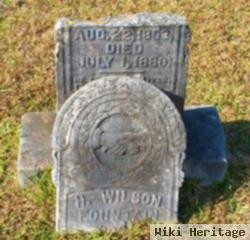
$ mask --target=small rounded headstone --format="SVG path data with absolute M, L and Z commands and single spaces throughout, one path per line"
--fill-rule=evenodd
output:
M 111 229 L 123 226 L 129 221 L 146 218 L 150 218 L 162 220 L 176 220 L 177 215 L 178 193 L 182 180 L 182 165 L 186 143 L 185 129 L 181 118 L 175 106 L 167 96 L 155 87 L 139 79 L 126 76 L 108 76 L 93 81 L 78 90 L 64 103 L 57 116 L 53 133 L 53 146 L 55 165 L 55 181 L 57 189 L 57 230 L 75 229 L 88 230 L 99 228 L 107 228 Z

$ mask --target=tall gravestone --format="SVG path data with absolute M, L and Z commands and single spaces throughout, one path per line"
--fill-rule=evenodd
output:
M 185 156 L 186 138 L 184 125 L 178 111 L 170 99 L 154 86 L 139 79 L 126 76 L 108 76 L 96 80 L 79 89 L 64 103 L 57 116 L 53 132 L 53 147 L 55 163 L 54 178 L 57 190 L 57 212 L 56 220 L 57 230 L 90 230 L 100 228 L 107 228 L 112 229 L 124 226 L 130 221 L 141 219 L 150 218 L 161 220 L 177 220 L 178 198 L 179 188 L 182 182 L 182 164 Z
M 81 21 L 72 21 L 68 19 L 61 19 L 56 23 L 57 59 L 57 103 L 58 109 L 69 96 L 81 86 L 99 77 L 111 74 L 124 74 L 129 75 L 140 74 L 146 82 L 151 83 L 166 92 L 171 98 L 180 111 L 183 109 L 187 76 L 187 45 L 190 33 L 185 18 L 180 16 L 157 13 L 143 13 L 139 14 L 111 18 L 104 20 L 99 24 L 93 22 Z

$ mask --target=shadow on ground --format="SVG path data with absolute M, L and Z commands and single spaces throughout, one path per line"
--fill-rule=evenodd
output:
M 245 182 L 250 180 L 250 121 L 240 120 L 242 121 L 228 122 L 223 123 L 224 130 L 226 135 L 228 151 L 228 168 L 224 180 L 220 183 L 216 183 L 209 187 L 203 187 L 200 185 L 198 180 L 185 180 L 184 184 L 180 190 L 179 213 L 179 221 L 183 223 L 187 223 L 194 214 L 198 214 L 203 208 L 206 203 L 216 204 L 217 203 L 229 199 L 240 186 Z

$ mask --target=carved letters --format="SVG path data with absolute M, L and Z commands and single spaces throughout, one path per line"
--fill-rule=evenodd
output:
M 107 23 L 99 25 L 87 22 L 75 22 L 65 19 L 60 20 L 56 26 L 56 39 L 58 44 L 57 59 L 57 99 L 59 108 L 69 96 L 81 86 L 94 79 L 109 74 L 140 74 L 145 81 L 152 83 L 156 86 L 179 97 L 182 105 L 184 101 L 186 81 L 187 55 L 186 47 L 189 37 L 189 33 L 187 25 L 184 19 L 180 17 L 166 15 L 162 16 L 161 23 L 152 15 L 143 16 L 139 14 L 133 16 L 130 20 L 131 24 L 126 24 L 126 18 L 124 18 L 124 22 L 116 23 L 116 18 L 112 19 Z M 149 21 L 144 23 L 146 17 Z
M 138 191 L 132 191 L 128 189 L 115 189 L 109 188 L 111 189 L 104 189 L 91 192 L 86 192 L 74 193 L 70 194 L 70 199 L 76 203 L 77 204 L 75 204 L 77 208 L 83 208 L 90 205 L 94 204 L 93 201 L 96 201 L 99 197 L 102 204 L 112 204 L 127 203 L 136 205 L 156 207 L 161 207 L 162 205 L 163 196 L 154 193 Z

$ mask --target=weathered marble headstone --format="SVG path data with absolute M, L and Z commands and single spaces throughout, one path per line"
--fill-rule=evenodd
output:
M 123 74 L 128 75 L 141 74 L 144 80 L 153 84 L 168 94 L 179 110 L 183 110 L 187 76 L 187 45 L 190 35 L 187 23 L 184 17 L 160 13 L 139 13 L 141 14 L 123 16 L 110 18 L 104 20 L 99 24 L 93 22 L 81 21 L 73 21 L 64 18 L 59 20 L 56 25 L 56 30 L 57 52 L 56 50 L 57 62 L 56 66 L 57 72 L 57 105 L 58 109 L 69 96 L 81 86 L 94 79 L 111 74 Z
M 183 181 L 182 164 L 185 156 L 186 140 L 185 128 L 179 113 L 170 99 L 153 85 L 147 83 L 142 80 L 125 76 L 107 76 L 89 83 L 74 93 L 64 104 L 57 115 L 53 131 L 53 147 L 55 163 L 54 177 L 57 190 L 57 210 L 56 222 L 57 230 L 90 230 L 98 228 L 105 228 L 112 229 L 124 226 L 130 221 L 148 218 L 177 221 L 178 198 L 179 188 Z

